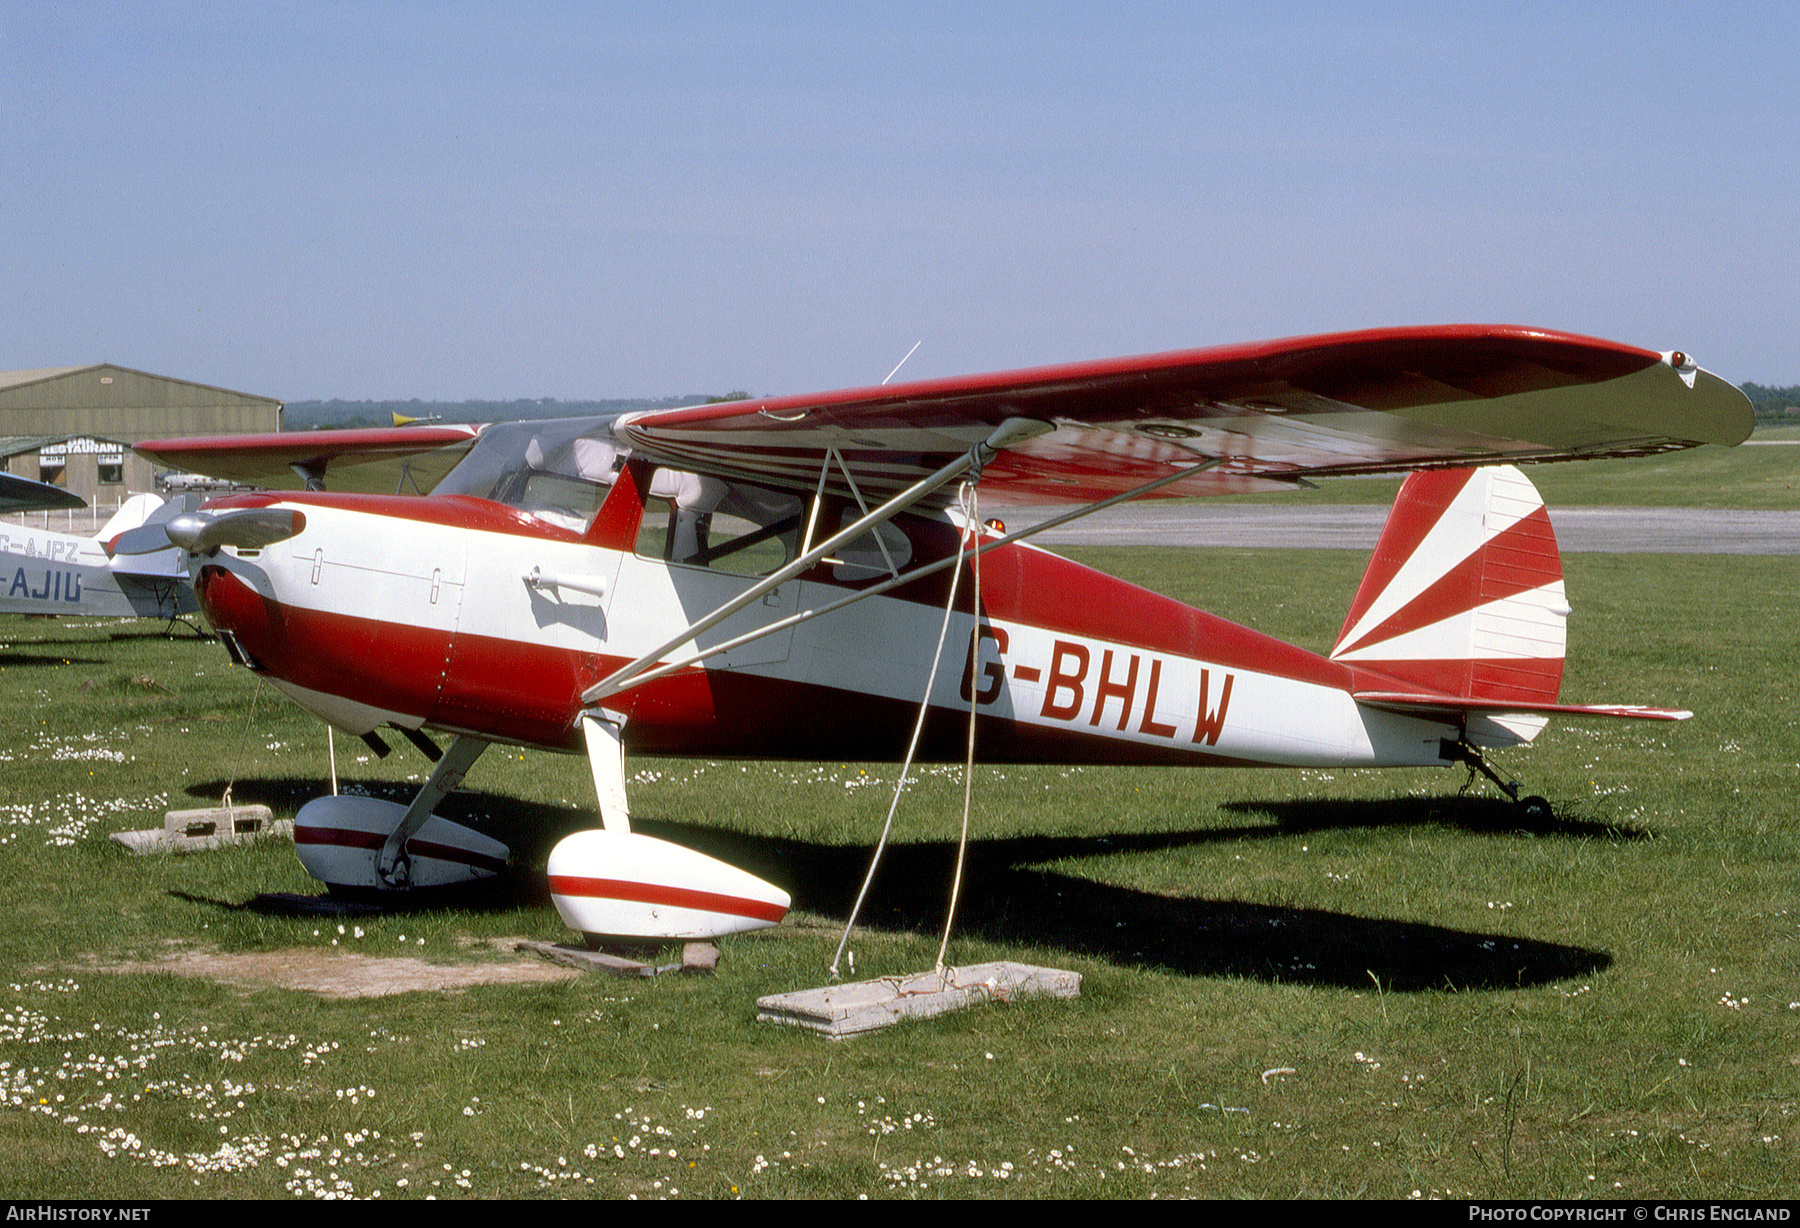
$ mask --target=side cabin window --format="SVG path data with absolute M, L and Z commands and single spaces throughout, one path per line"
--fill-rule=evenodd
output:
M 872 580 L 885 579 L 904 570 L 913 557 L 912 539 L 891 519 L 876 526 L 841 546 L 828 561 L 833 579 L 851 584 Z M 843 509 L 837 526 L 840 531 L 854 523 L 862 514 L 858 508 L 848 506 Z
M 797 557 L 799 537 L 804 529 L 804 502 L 798 494 L 767 489 L 685 471 L 658 468 L 653 475 L 637 544 L 638 555 L 743 575 L 767 575 Z
M 810 501 L 799 494 L 743 484 L 718 477 L 664 468 L 654 471 L 636 547 L 639 556 L 745 575 L 769 575 L 797 557 Z M 820 563 L 834 581 L 853 585 L 881 581 L 905 571 L 918 550 L 912 536 L 897 522 L 889 521 L 870 529 L 836 549 Z M 814 537 L 816 541 L 852 525 L 863 514 L 855 507 L 838 504 L 835 517 L 829 504 Z
M 552 472 L 529 473 L 514 499 L 503 500 L 534 516 L 579 533 L 591 522 L 607 489 L 579 476 Z

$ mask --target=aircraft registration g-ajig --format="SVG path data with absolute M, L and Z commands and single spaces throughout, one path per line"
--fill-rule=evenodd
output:
M 296 841 L 307 870 L 333 887 L 389 891 L 466 881 L 501 869 L 505 846 L 431 813 L 493 743 L 588 755 L 603 825 L 565 838 L 548 860 L 552 895 L 566 923 L 592 940 L 669 941 L 713 936 L 778 922 L 789 896 L 739 868 L 630 830 L 622 755 L 899 760 L 922 710 L 922 758 L 961 761 L 971 732 L 979 761 L 1321 767 L 1460 764 L 1485 769 L 1482 751 L 1529 742 L 1555 714 L 1680 720 L 1684 711 L 1558 703 L 1568 611 L 1555 539 L 1543 501 L 1514 463 L 1633 456 L 1744 440 L 1754 421 L 1745 396 L 1683 355 L 1517 326 L 1448 326 L 1320 336 L 986 375 L 581 419 L 165 441 L 140 446 L 153 461 L 241 481 L 293 474 L 308 490 L 232 495 L 169 523 L 166 538 L 188 552 L 200 605 L 234 658 L 336 728 L 371 738 L 393 726 L 438 760 L 410 806 L 351 796 L 315 799 L 299 812 Z M 1039 529 L 1129 498 L 1272 491 L 1328 476 L 1409 472 L 1332 651 L 1319 656 L 1034 548 L 983 515 L 1003 506 L 1072 505 Z M 353 493 L 370 459 L 405 462 L 413 488 L 442 473 L 429 495 Z M 937 669 L 945 625 L 952 664 Z

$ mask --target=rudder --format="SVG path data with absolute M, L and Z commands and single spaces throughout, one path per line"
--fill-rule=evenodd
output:
M 1546 508 L 1534 485 L 1514 466 L 1416 472 L 1403 483 L 1330 657 L 1357 672 L 1358 690 L 1421 692 L 1495 703 L 1550 704 L 1557 698 L 1563 671 L 1568 613 L 1560 557 Z

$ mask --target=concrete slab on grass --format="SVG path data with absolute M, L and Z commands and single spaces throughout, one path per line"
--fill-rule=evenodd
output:
M 292 820 L 274 820 L 268 806 L 254 805 L 167 812 L 164 828 L 111 834 L 111 839 L 135 854 L 167 852 L 196 852 L 245 843 L 266 836 L 293 836 Z
M 1078 998 L 1081 976 L 1070 971 L 1030 966 L 1007 960 L 945 969 L 941 978 L 936 971 L 900 977 L 892 977 L 768 996 L 758 1000 L 758 1020 L 808 1028 L 836 1038 L 873 1030 L 910 1018 L 926 1018 L 988 1002 L 1010 1002 L 1032 997 Z
M 567 966 L 610 975 L 648 977 L 674 971 L 709 974 L 715 972 L 719 956 L 719 947 L 709 942 L 690 942 L 683 945 L 682 958 L 679 962 L 659 965 L 645 962 L 619 952 L 597 951 L 560 944 L 522 940 L 515 945 L 517 950 L 536 954 L 545 959 Z

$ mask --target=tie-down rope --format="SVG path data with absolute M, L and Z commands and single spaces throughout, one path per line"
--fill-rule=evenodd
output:
M 914 729 L 896 785 L 893 798 L 864 879 L 828 973 L 833 981 L 839 979 L 839 966 L 884 851 L 908 780 L 929 708 L 929 699 L 938 673 L 963 567 L 952 568 L 950 591 Z M 975 688 L 971 679 L 971 706 L 964 779 L 964 802 L 962 832 L 945 931 L 936 962 L 941 984 L 944 955 L 958 900 L 966 849 L 970 807 L 975 726 Z M 980 523 L 976 516 L 977 503 L 974 481 L 963 481 L 958 500 L 964 521 L 957 547 L 959 554 L 965 552 L 971 535 L 979 541 Z M 972 632 L 972 651 L 978 649 L 980 624 L 979 551 L 974 558 L 975 604 L 976 615 Z

